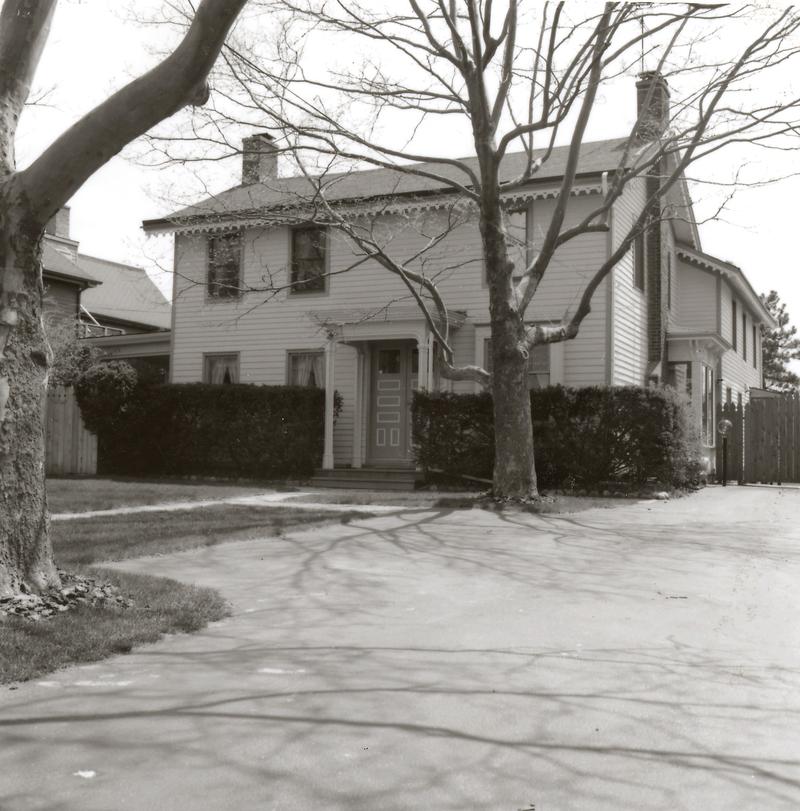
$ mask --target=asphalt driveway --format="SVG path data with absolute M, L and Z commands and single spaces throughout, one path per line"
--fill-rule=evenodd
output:
M 668 503 L 644 502 L 561 517 L 493 514 L 475 510 L 415 512 L 125 563 L 123 567 L 219 587 L 234 605 L 234 616 L 194 636 L 178 636 L 96 665 L 70 669 L 12 691 L 0 688 L 0 809 L 22 809 L 234 809 L 395 811 L 401 809 L 456 811 L 561 811 L 797 809 L 800 803 L 800 490 L 727 487 Z

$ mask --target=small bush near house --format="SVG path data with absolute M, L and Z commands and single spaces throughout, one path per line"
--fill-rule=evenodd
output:
M 321 460 L 323 441 L 324 394 L 322 390 L 307 387 L 191 384 L 141 385 L 134 388 L 121 409 L 116 396 L 99 396 L 97 387 L 88 374 L 78 385 L 78 401 L 90 429 L 95 425 L 98 436 L 98 472 L 104 474 L 147 476 L 224 476 L 257 478 L 301 478 L 310 475 Z
M 644 389 L 635 387 L 571 389 L 555 386 L 530 392 L 537 474 L 541 488 L 604 488 L 610 481 L 639 486 L 653 479 L 666 486 L 684 487 L 696 482 L 699 474 L 699 440 L 693 427 L 688 406 L 673 389 Z M 491 394 L 468 395 L 416 393 L 414 402 L 413 421 L 418 460 L 424 470 L 441 470 L 451 474 L 491 478 L 494 458 L 494 438 Z

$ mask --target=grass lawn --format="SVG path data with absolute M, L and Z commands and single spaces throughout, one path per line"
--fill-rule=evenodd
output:
M 288 487 L 246 486 L 211 483 L 158 482 L 100 479 L 50 478 L 47 482 L 48 504 L 51 513 L 80 512 L 130 506 L 156 504 L 162 502 L 191 501 L 232 497 L 293 489 Z
M 355 517 L 367 517 L 369 511 L 336 513 L 310 510 L 294 510 L 290 507 L 259 507 L 240 505 L 217 505 L 186 510 L 138 513 L 73 519 L 53 522 L 51 528 L 55 560 L 61 568 L 69 569 L 74 566 L 216 545 L 223 542 L 278 534 L 285 530 L 328 521 L 345 522 Z
M 78 607 L 45 621 L 31 622 L 12 617 L 0 623 L 0 683 L 16 682 L 38 677 L 70 664 L 95 661 L 115 654 L 129 652 L 133 646 L 156 641 L 165 633 L 198 631 L 208 623 L 225 617 L 229 610 L 224 600 L 214 590 L 195 587 L 164 578 L 129 574 L 103 569 L 93 569 L 92 573 L 113 584 L 133 600 L 133 606 L 125 609 L 116 608 Z
M 82 606 L 36 623 L 15 617 L 0 619 L 0 684 L 35 678 L 69 664 L 93 661 L 131 650 L 134 646 L 155 641 L 165 633 L 196 631 L 227 614 L 226 604 L 216 592 L 161 578 L 86 567 L 107 561 L 183 550 L 253 537 L 277 535 L 284 530 L 330 521 L 345 522 L 352 518 L 369 515 L 368 508 L 363 512 L 332 513 L 321 510 L 294 510 L 290 507 L 258 507 L 239 505 L 218 505 L 187 510 L 79 518 L 52 522 L 51 533 L 56 564 L 69 571 L 84 571 L 116 586 L 134 603 L 130 608 Z M 50 502 L 70 510 L 77 501 L 87 510 L 120 505 L 121 497 L 128 504 L 174 500 L 259 492 L 263 489 L 208 485 L 144 485 L 140 483 L 97 480 L 56 480 L 58 496 Z M 79 498 L 70 501 L 76 490 Z

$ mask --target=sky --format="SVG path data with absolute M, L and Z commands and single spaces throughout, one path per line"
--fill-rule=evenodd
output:
M 157 62 L 156 51 L 171 35 L 161 27 L 141 26 L 129 17 L 124 0 L 61 0 L 55 15 L 48 44 L 40 64 L 33 95 L 46 94 L 43 102 L 28 108 L 22 118 L 17 143 L 18 164 L 22 168 L 67 127 L 110 94 Z M 186 202 L 186 190 L 198 188 L 198 177 L 214 191 L 236 185 L 241 168 L 236 157 L 221 163 L 154 169 L 137 163 L 135 146 L 116 157 L 94 175 L 70 201 L 72 238 L 79 240 L 81 252 L 145 267 L 166 295 L 170 296 L 172 247 L 171 237 L 144 237 L 141 220 L 163 216 Z M 739 189 L 721 217 L 700 226 L 703 250 L 741 266 L 758 293 L 777 289 L 796 325 L 800 322 L 800 276 L 797 271 L 797 216 L 800 185 L 800 175 L 758 188 Z M 590 122 L 588 140 L 625 136 L 635 119 L 635 92 L 631 76 L 615 81 L 604 94 Z M 746 159 L 759 177 L 784 177 L 794 172 L 798 153 L 735 154 L 721 152 L 717 158 L 693 171 L 701 180 L 728 177 Z M 722 190 L 704 184 L 693 189 L 697 217 L 702 220 L 717 207 Z M 138 0 L 136 14 L 143 17 L 160 7 L 160 0 Z M 800 373 L 800 361 L 793 367 Z

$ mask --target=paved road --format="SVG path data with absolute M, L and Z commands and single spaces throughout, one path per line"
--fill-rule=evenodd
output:
M 127 809 L 263 809 L 279 811 L 392 811 L 403 809 L 486 811 L 754 810 L 771 811 L 800 808 L 800 528 L 800 490 L 728 487 L 668 503 L 641 503 L 561 517 L 500 516 L 479 511 L 410 512 L 259 541 L 242 542 L 124 564 L 126 568 L 217 585 L 234 604 L 234 616 L 194 636 L 178 636 L 97 665 L 75 668 L 0 694 L 0 808 L 84 811 Z

